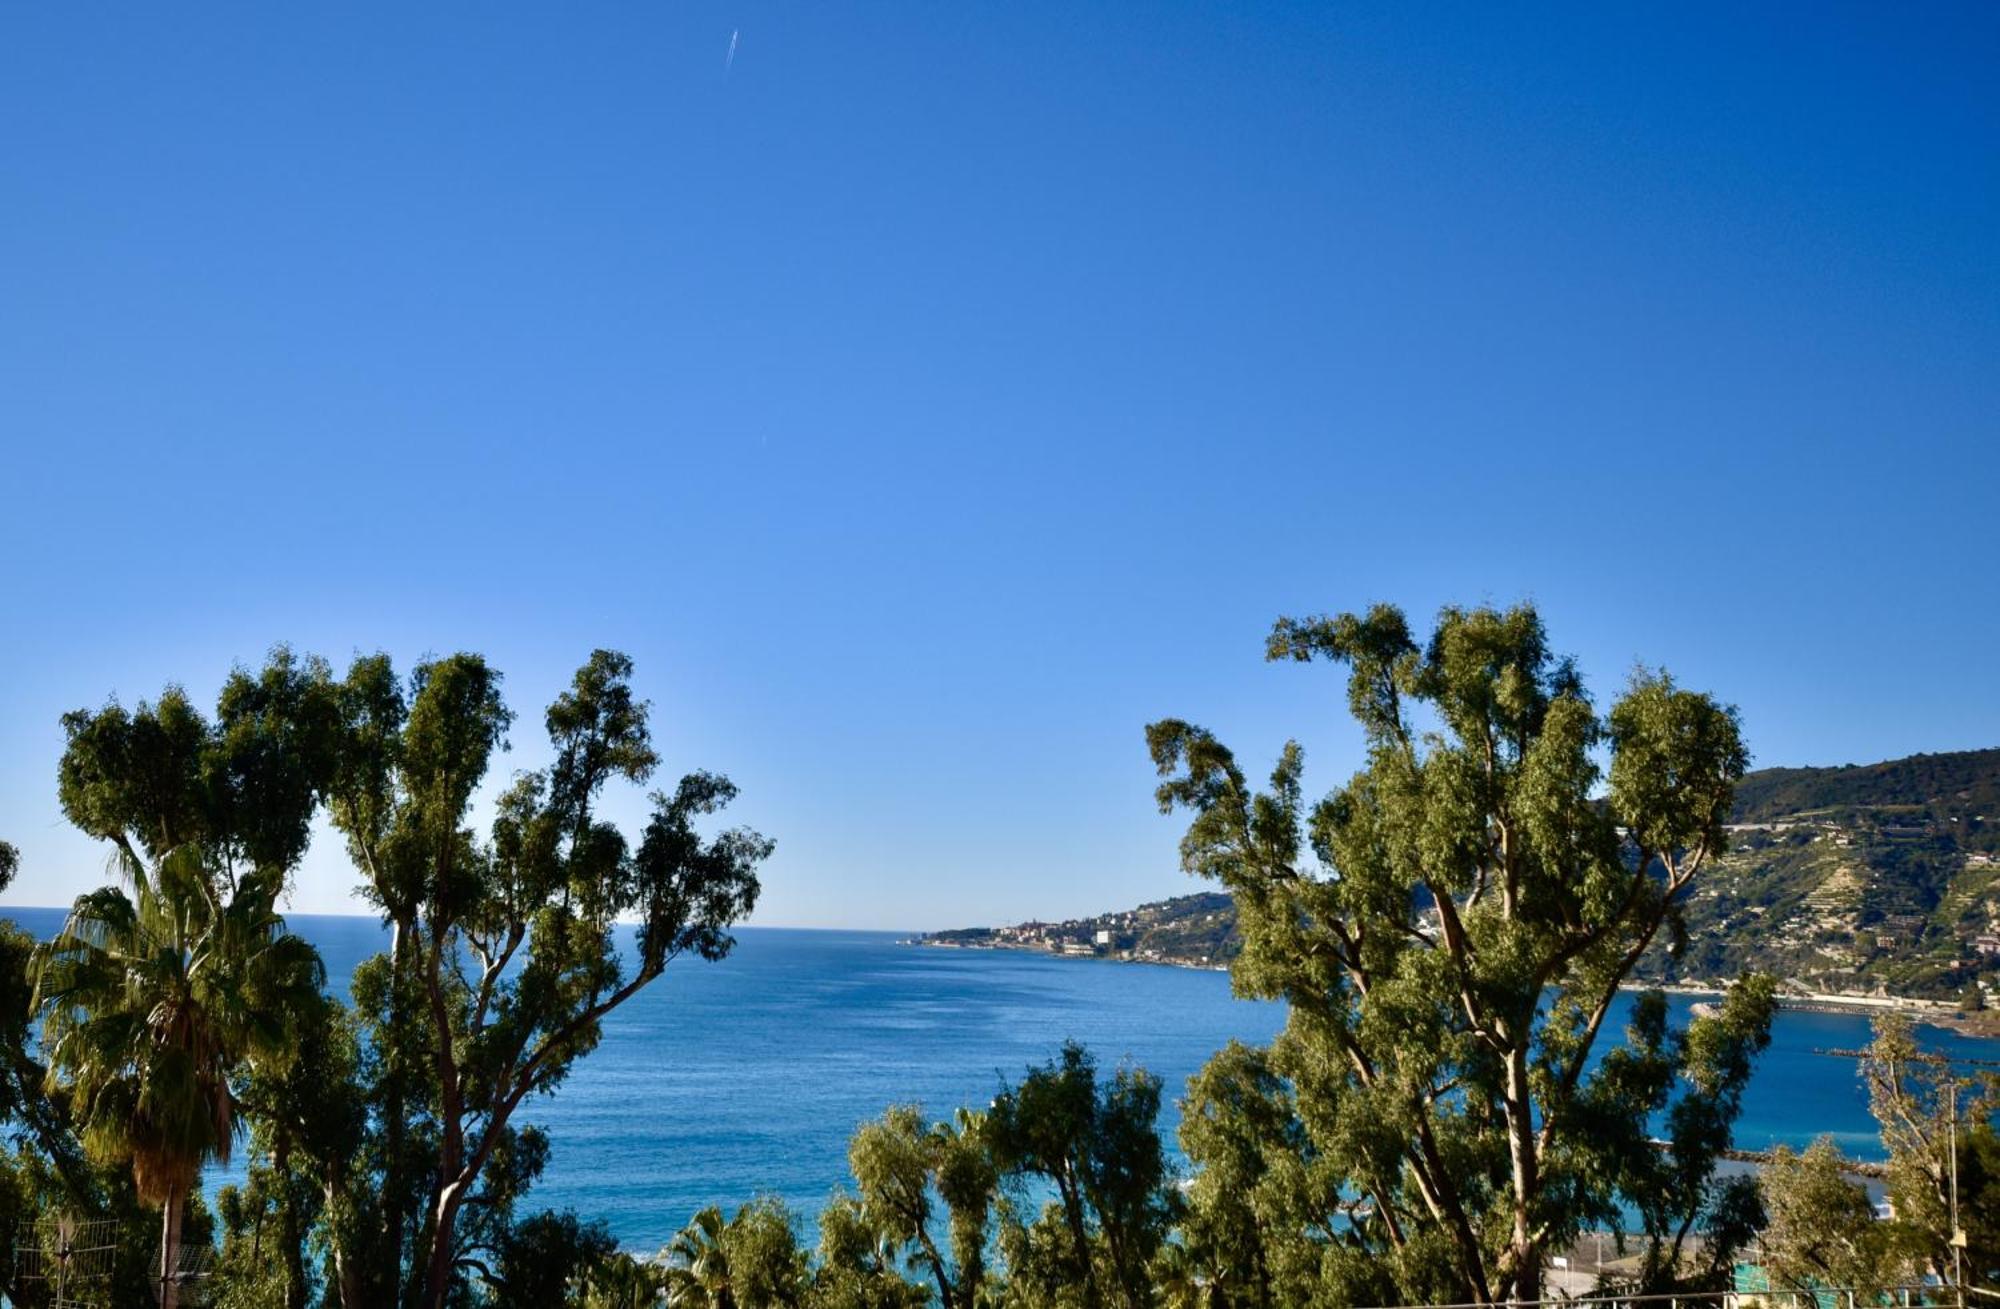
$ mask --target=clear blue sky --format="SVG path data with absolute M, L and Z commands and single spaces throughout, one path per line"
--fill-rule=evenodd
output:
M 1304 740 L 1316 788 L 1343 778 L 1359 753 L 1333 671 L 1260 662 L 1272 617 L 1393 599 L 1425 617 L 1441 603 L 1531 599 L 1606 695 L 1641 658 L 1740 704 L 1760 764 L 1828 763 L 2000 744 L 2000 240 L 2000 7 L 1489 6 L 624 4 L 620 5 L 11 6 L 0 20 L 0 827 L 25 855 L 12 903 L 63 903 L 102 877 L 102 853 L 65 827 L 54 796 L 60 712 L 181 682 L 207 700 L 227 668 L 281 640 L 334 657 L 479 649 L 504 669 L 523 722 L 507 767 L 538 764 L 538 709 L 594 645 L 631 652 L 670 767 L 719 767 L 744 786 L 738 814 L 779 839 L 759 922 L 928 928 L 1108 909 L 1191 888 L 1174 863 L 1180 824 L 1153 812 L 1141 725 L 1167 713 L 1206 722 L 1261 768 L 1287 734 Z M 301 872 L 296 909 L 345 910 L 353 879 L 330 840 Z

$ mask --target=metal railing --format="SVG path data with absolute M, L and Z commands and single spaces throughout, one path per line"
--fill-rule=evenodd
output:
M 1833 1288 L 1798 1289 L 1786 1287 L 1636 1294 L 1612 1293 L 1454 1304 L 1424 1305 L 1424 1309 L 1689 1309 L 1748 1309 L 1752 1306 L 1765 1306 L 1769 1309 L 1941 1309 L 1964 1304 L 1962 1292 L 2000 1300 L 2000 1293 L 1973 1286 L 1957 1287 L 1946 1284 L 1922 1284 L 1873 1289 Z M 1413 1306 L 1376 1306 L 1371 1309 L 1418 1309 Z

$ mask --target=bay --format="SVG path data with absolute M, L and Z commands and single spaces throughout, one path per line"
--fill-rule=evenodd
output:
M 758 1195 L 775 1195 L 809 1218 L 848 1177 L 845 1149 L 852 1128 L 893 1103 L 920 1103 L 934 1117 L 989 1103 L 997 1089 L 1074 1038 L 1090 1048 L 1106 1068 L 1133 1061 L 1162 1077 L 1167 1090 L 1162 1132 L 1171 1143 L 1184 1081 L 1229 1039 L 1267 1042 L 1283 1023 L 1281 1006 L 1234 999 L 1223 973 L 1022 953 L 913 947 L 898 933 L 739 928 L 737 950 L 720 964 L 682 959 L 605 1023 L 605 1040 L 552 1096 L 528 1102 L 521 1117 L 547 1130 L 553 1147 L 548 1168 L 527 1207 L 572 1208 L 585 1218 L 603 1218 L 628 1249 L 655 1250 L 703 1204 L 737 1205 Z M 1865 1045 L 1870 1025 L 1863 1015 L 1785 1011 L 1751 1085 L 1736 1136 L 1740 1148 L 1802 1147 L 1823 1133 L 1860 1158 L 1881 1156 L 1853 1061 L 1816 1052 Z M 320 947 L 332 990 L 344 996 L 353 968 L 387 942 L 379 922 L 363 917 L 292 915 L 292 927 Z M 1959 1057 L 2000 1058 L 2000 1044 L 1924 1027 L 1925 1045 Z M 58 930 L 61 909 L 0 910 L 39 937 Z M 241 1174 L 241 1161 L 208 1177 L 210 1189 Z M 1685 1023 L 1692 997 L 1671 997 L 1676 1020 Z

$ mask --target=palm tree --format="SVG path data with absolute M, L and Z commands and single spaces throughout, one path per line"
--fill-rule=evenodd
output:
M 737 1304 L 726 1244 L 727 1224 L 719 1207 L 709 1206 L 696 1213 L 688 1225 L 674 1236 L 666 1252 L 669 1258 L 667 1304 L 675 1309 L 736 1309 Z
M 249 1059 L 285 1062 L 292 1016 L 321 1001 L 324 967 L 311 945 L 289 933 L 275 907 L 283 870 L 255 870 L 232 882 L 211 878 L 197 850 L 183 846 L 159 858 L 150 874 L 135 858 L 124 861 L 132 892 L 108 886 L 78 899 L 62 932 L 37 951 L 35 1005 L 42 1012 L 52 1078 L 67 1080 L 85 1145 L 98 1159 L 129 1165 L 141 1202 L 162 1209 L 160 1292 L 163 1309 L 173 1309 L 178 1300 L 179 1231 L 183 1207 L 206 1162 L 227 1162 L 239 1127 L 231 1080 Z

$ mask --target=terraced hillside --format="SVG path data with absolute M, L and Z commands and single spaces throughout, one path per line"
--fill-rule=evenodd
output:
M 1761 770 L 1744 779 L 1732 821 L 1733 850 L 1698 883 L 1686 906 L 1689 947 L 1677 965 L 1659 952 L 1644 965 L 1649 975 L 1698 981 L 1730 977 L 1752 967 L 1775 972 L 1817 990 L 1875 992 L 1918 998 L 1962 996 L 1977 976 L 1992 981 L 2000 966 L 2000 750 L 1918 756 L 1861 767 Z

